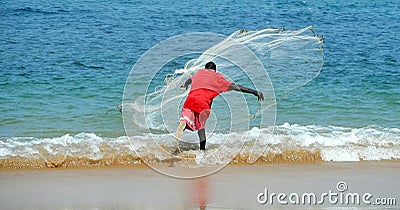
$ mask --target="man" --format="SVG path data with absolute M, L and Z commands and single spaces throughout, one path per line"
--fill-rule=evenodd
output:
M 205 69 L 200 69 L 189 79 L 181 86 L 187 89 L 191 83 L 191 88 L 189 93 L 183 106 L 179 125 L 176 131 L 176 136 L 177 140 L 181 140 L 185 129 L 193 130 L 198 130 L 198 134 L 200 142 L 200 150 L 205 150 L 206 144 L 205 123 L 209 116 L 212 102 L 215 97 L 224 92 L 233 90 L 236 91 L 253 94 L 258 97 L 259 102 L 264 100 L 263 94 L 255 90 L 243 87 L 229 81 L 220 73 L 216 71 L 216 64 L 212 62 L 209 62 L 205 65 Z

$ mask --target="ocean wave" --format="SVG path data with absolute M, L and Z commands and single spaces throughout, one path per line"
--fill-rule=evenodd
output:
M 400 128 L 384 128 L 375 126 L 356 128 L 310 125 L 305 126 L 294 124 L 285 123 L 274 128 L 274 134 L 270 139 L 267 133 L 271 130 L 254 128 L 249 131 L 235 134 L 230 136 L 229 141 L 224 138 L 226 134 L 212 134 L 207 141 L 207 150 L 206 155 L 197 149 L 197 143 L 187 144 L 184 152 L 174 156 L 164 153 L 176 150 L 176 143 L 172 138 L 168 138 L 168 134 L 146 135 L 130 137 L 123 136 L 116 138 L 102 137 L 92 133 L 81 133 L 74 135 L 67 134 L 60 137 L 50 138 L 22 137 L 0 137 L 0 168 L 48 168 L 58 167 L 67 168 L 76 167 L 143 166 L 147 163 L 154 164 L 189 164 L 196 166 L 229 164 L 250 164 L 248 160 L 250 156 L 255 154 L 259 157 L 255 163 L 265 164 L 282 163 L 301 163 L 325 161 L 361 161 L 400 160 Z M 266 148 L 260 148 L 253 150 L 252 146 L 259 133 L 259 139 Z M 249 136 L 242 146 L 235 139 L 244 138 L 244 136 Z M 136 143 L 131 144 L 130 140 Z
M 74 61 L 72 64 L 77 66 L 91 69 L 106 69 L 105 67 L 96 65 L 91 65 L 83 63 L 79 61 Z
M 64 13 L 68 11 L 61 9 L 54 10 L 52 11 L 48 11 L 41 9 L 40 9 L 29 7 L 25 7 L 23 8 L 18 8 L 14 10 L 16 13 L 17 14 L 28 14 L 32 13 L 33 14 L 43 14 L 47 15 L 54 14 Z

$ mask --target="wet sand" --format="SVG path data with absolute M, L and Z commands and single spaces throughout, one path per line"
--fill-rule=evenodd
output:
M 299 164 L 236 166 L 231 165 L 212 175 L 199 179 L 184 180 L 168 177 L 148 168 L 119 168 L 97 169 L 57 169 L 35 170 L 0 170 L 0 197 L 1 209 L 9 209 L 14 208 L 21 209 L 278 209 L 289 209 L 293 208 L 302 209 L 334 209 L 352 206 L 356 209 L 374 209 L 378 208 L 391 209 L 400 209 L 400 162 L 375 162 L 329 163 L 325 162 L 314 164 Z M 269 193 L 283 194 L 311 192 L 320 195 L 330 190 L 337 192 L 337 183 L 340 181 L 346 182 L 348 189 L 343 193 L 371 193 L 374 198 L 395 198 L 398 205 L 362 205 L 334 205 L 327 202 L 321 205 L 281 205 L 276 200 L 272 203 L 260 204 L 256 197 L 267 188 Z M 261 200 L 265 198 L 261 196 Z

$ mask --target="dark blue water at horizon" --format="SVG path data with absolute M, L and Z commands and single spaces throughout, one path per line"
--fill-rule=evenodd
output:
M 239 29 L 255 30 L 270 27 L 297 29 L 314 24 L 317 34 L 325 35 L 325 65 L 320 76 L 278 105 L 277 125 L 286 122 L 304 125 L 314 124 L 323 126 L 332 125 L 351 127 L 379 126 L 400 128 L 400 38 L 397 31 L 400 25 L 400 4 L 394 0 L 373 1 L 351 0 L 346 2 L 333 0 L 309 1 L 201 1 L 197 2 L 129 1 L 76 1 L 70 0 L 57 2 L 45 0 L 33 1 L 0 1 L 0 136 L 60 136 L 67 133 L 91 132 L 101 136 L 114 137 L 124 135 L 122 119 L 115 106 L 121 102 L 125 82 L 133 65 L 144 52 L 159 42 L 176 35 L 192 32 L 210 32 L 228 35 Z

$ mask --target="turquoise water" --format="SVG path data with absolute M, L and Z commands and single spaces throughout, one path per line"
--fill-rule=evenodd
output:
M 290 96 L 278 105 L 277 124 L 281 125 L 287 122 L 300 125 L 337 126 L 353 128 L 376 127 L 382 130 L 389 128 L 400 128 L 400 38 L 397 30 L 400 26 L 400 5 L 396 0 L 370 1 L 353 0 L 347 1 L 326 0 L 318 1 L 253 1 L 249 2 L 223 1 L 180 2 L 100 1 L 51 1 L 41 0 L 32 2 L 13 0 L 0 2 L 0 76 L 0 137 L 59 137 L 66 134 L 91 133 L 104 137 L 117 137 L 125 135 L 121 116 L 115 107 L 121 102 L 125 81 L 132 67 L 140 56 L 152 46 L 172 36 L 190 32 L 212 32 L 228 35 L 239 29 L 255 30 L 270 27 L 284 27 L 288 29 L 296 29 L 314 25 L 318 34 L 324 35 L 325 64 L 321 75 L 311 83 Z

